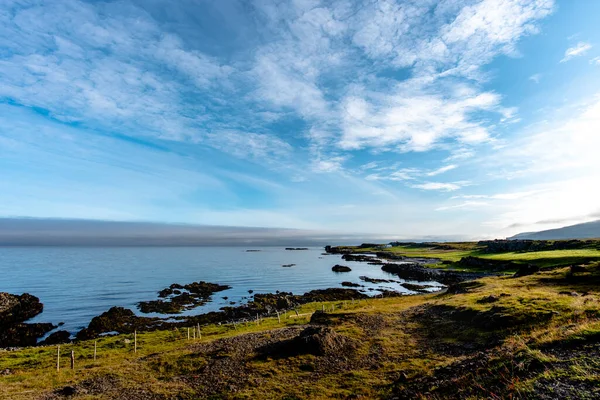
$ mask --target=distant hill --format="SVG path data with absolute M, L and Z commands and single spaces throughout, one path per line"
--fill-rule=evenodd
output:
M 509 238 L 510 239 L 549 240 L 572 239 L 583 239 L 600 238 L 600 220 L 588 222 L 560 228 L 535 232 L 520 233 Z

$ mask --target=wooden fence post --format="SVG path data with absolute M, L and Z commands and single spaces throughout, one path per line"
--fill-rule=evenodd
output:
M 280 316 L 279 312 L 277 311 L 276 311 L 279 325 L 281 323 Z
M 190 335 L 189 326 L 187 329 L 187 340 L 191 339 L 190 338 Z
M 138 331 L 134 330 L 134 353 L 137 353 L 137 332 Z
M 56 369 L 58 373 L 60 370 L 60 345 L 58 345 L 57 348 L 57 354 Z
M 202 336 L 199 323 L 197 325 L 198 334 L 198 338 L 201 339 L 202 339 Z
M 71 350 L 71 369 L 74 370 L 75 368 L 75 359 L 74 350 Z
M 95 341 L 94 344 L 94 358 L 93 356 L 94 362 L 96 361 L 97 351 L 97 341 Z

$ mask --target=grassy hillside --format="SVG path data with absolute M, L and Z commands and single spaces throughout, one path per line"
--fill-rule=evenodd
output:
M 0 399 L 62 398 L 87 399 L 111 398 L 130 399 L 210 398 L 215 399 L 438 398 L 600 398 L 600 263 L 593 262 L 578 269 L 560 268 L 518 278 L 509 276 L 489 277 L 451 287 L 447 293 L 349 302 L 315 303 L 305 305 L 299 310 L 300 316 L 285 315 L 239 326 L 225 325 L 202 327 L 202 339 L 187 339 L 187 330 L 138 333 L 138 351 L 133 350 L 133 334 L 102 338 L 97 341 L 97 361 L 93 360 L 94 340 L 61 346 L 61 371 L 56 371 L 56 346 L 0 352 Z M 522 261 L 590 257 L 596 254 L 563 254 L 529 254 Z M 75 352 L 75 370 L 68 369 L 70 350 Z M 514 254 L 490 255 L 515 260 Z M 450 252 L 430 251 L 439 256 Z M 326 308 L 326 313 L 311 313 Z M 430 254 L 425 248 L 419 255 Z
M 566 266 L 577 263 L 600 261 L 600 249 L 596 246 L 588 248 L 561 250 L 538 251 L 528 252 L 514 252 L 492 253 L 485 252 L 483 247 L 474 242 L 468 243 L 433 243 L 423 246 L 402 245 L 382 249 L 374 248 L 344 247 L 350 251 L 357 253 L 382 252 L 390 253 L 399 256 L 421 258 L 432 258 L 432 263 L 428 266 L 442 268 L 469 269 L 462 265 L 457 264 L 461 259 L 469 256 L 484 259 L 509 261 L 519 264 L 534 264 L 544 267 Z M 445 264 L 437 261 L 446 261 Z

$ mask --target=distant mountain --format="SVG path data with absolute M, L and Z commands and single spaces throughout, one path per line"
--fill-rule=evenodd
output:
M 520 233 L 509 238 L 510 239 L 549 240 L 572 239 L 583 239 L 600 238 L 600 220 L 588 222 L 560 228 L 535 232 Z

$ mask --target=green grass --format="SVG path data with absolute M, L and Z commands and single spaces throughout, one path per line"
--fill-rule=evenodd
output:
M 459 262 L 461 258 L 470 256 L 494 260 L 498 260 L 511 261 L 524 264 L 529 263 L 535 264 L 541 267 L 564 266 L 572 264 L 577 264 L 596 261 L 600 261 L 600 250 L 594 248 L 571 250 L 558 250 L 530 252 L 483 253 L 476 243 L 450 243 L 441 245 L 451 247 L 453 249 L 439 249 L 434 246 L 427 248 L 420 247 L 402 246 L 392 247 L 384 250 L 397 255 L 408 257 L 437 259 L 441 261 L 445 261 L 454 263 Z M 428 266 L 440 268 L 457 268 L 457 266 L 451 264 L 433 263 Z M 373 251 L 373 249 L 353 249 L 357 252 L 364 252 Z
M 559 266 L 583 263 L 600 260 L 600 250 L 594 249 L 579 249 L 577 250 L 560 250 L 533 252 L 513 252 L 494 254 L 479 254 L 478 256 L 482 258 L 497 260 L 513 261 L 519 263 L 533 263 L 543 267 L 550 266 Z

